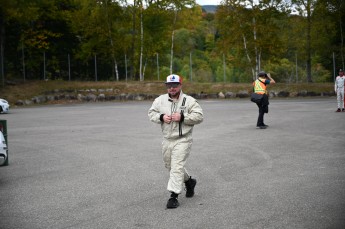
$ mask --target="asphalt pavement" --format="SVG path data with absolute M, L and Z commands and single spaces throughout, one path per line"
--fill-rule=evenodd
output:
M 180 206 L 176 209 L 165 209 L 169 194 L 166 190 L 168 175 L 161 157 L 161 133 L 160 126 L 149 121 L 147 112 L 153 101 L 137 102 L 113 102 L 42 106 L 11 109 L 10 114 L 1 114 L 0 119 L 7 119 L 8 131 L 10 166 L 0 167 L 0 229 L 94 228 L 189 228 L 294 228 L 345 228 L 345 112 L 336 113 L 336 97 L 291 99 L 270 99 L 269 113 L 265 115 L 265 123 L 270 126 L 265 130 L 255 129 L 258 112 L 257 106 L 246 99 L 222 100 L 199 100 L 204 112 L 204 122 L 194 127 L 192 152 L 187 164 L 188 171 L 198 180 L 194 198 L 185 198 L 184 193 L 179 196 Z

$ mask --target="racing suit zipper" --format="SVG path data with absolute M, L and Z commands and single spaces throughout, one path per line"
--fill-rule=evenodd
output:
M 172 101 L 171 107 L 171 111 L 170 115 L 171 115 L 176 112 L 177 108 L 177 103 L 179 102 Z M 173 124 L 174 124 L 172 121 L 171 126 L 171 134 L 173 129 Z

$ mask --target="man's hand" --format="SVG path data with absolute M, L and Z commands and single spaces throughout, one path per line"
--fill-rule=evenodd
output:
M 181 119 L 181 114 L 179 113 L 174 113 L 170 116 L 171 115 L 166 115 L 166 113 L 163 117 L 163 121 L 168 124 L 169 124 L 173 121 L 174 122 L 179 122 Z
M 163 121 L 168 124 L 170 124 L 172 120 L 171 116 L 170 115 L 166 115 L 166 113 L 163 117 Z
M 179 113 L 173 113 L 171 117 L 172 121 L 177 122 L 179 122 L 181 119 L 181 114 Z

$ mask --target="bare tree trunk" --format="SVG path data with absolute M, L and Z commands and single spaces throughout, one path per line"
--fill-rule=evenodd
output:
M 118 67 L 116 59 L 114 59 L 114 66 L 115 64 L 114 69 L 115 67 L 116 80 L 119 81 L 119 76 Z
M 175 32 L 173 29 L 172 34 L 172 40 L 171 49 L 171 53 L 170 68 L 170 74 L 172 74 L 173 70 L 172 72 L 173 64 L 173 53 L 174 39 L 174 32 Z
M 223 80 L 224 84 L 226 80 L 226 64 L 225 59 L 225 55 L 223 52 Z
M 145 65 L 144 63 L 142 78 L 143 76 L 143 82 L 145 78 L 145 74 L 147 63 L 147 57 L 145 60 Z
M 251 59 L 248 52 L 246 38 L 244 34 L 242 34 L 243 38 L 245 52 L 249 63 L 251 66 Z M 253 67 L 251 67 L 252 73 L 252 77 L 254 81 L 256 78 L 255 71 Z
M 257 41 L 256 26 L 256 20 L 254 16 L 253 21 L 253 29 L 254 41 L 255 57 L 256 62 L 255 69 L 255 73 L 253 74 L 257 75 L 257 73 L 261 70 L 259 65 L 260 59 L 257 46 L 256 41 Z M 254 80 L 254 77 L 253 78 Z
M 309 0 L 307 3 L 307 39 L 307 61 L 306 65 L 307 77 L 307 82 L 312 82 L 311 67 L 311 3 Z
M 132 25 L 132 36 L 131 53 L 131 57 L 129 59 L 133 61 L 130 61 L 130 79 L 133 79 L 134 77 L 134 66 L 135 52 L 135 48 L 136 32 L 135 33 L 136 25 L 136 0 L 133 1 L 133 6 Z M 131 58 L 133 59 L 130 59 Z
M 260 50 L 258 54 L 258 68 L 260 72 L 261 69 L 261 47 Z M 258 73 L 258 72 L 257 71 L 257 73 Z
M 159 82 L 159 77 L 160 79 L 159 74 L 159 55 L 157 52 L 156 56 L 157 70 L 157 79 Z
M 297 52 L 296 55 L 296 83 L 298 83 L 298 65 Z
M 46 79 L 46 54 L 44 50 L 43 52 L 43 77 L 45 81 Z
M 140 81 L 143 81 L 143 69 L 142 71 L 143 65 L 143 48 L 144 44 L 143 23 L 143 10 L 142 1 L 141 3 L 141 9 L 140 18 L 141 34 L 141 43 L 140 60 Z
M 340 24 L 340 28 L 341 42 L 341 51 L 340 49 L 341 53 L 342 67 L 343 70 L 345 68 L 344 63 L 344 52 L 343 54 L 344 48 L 344 40 L 343 35 L 342 24 L 341 17 L 339 20 Z
M 98 76 L 97 65 L 97 57 L 95 53 L 94 57 L 94 61 L 95 75 L 95 82 L 99 81 L 98 80 Z
M 128 79 L 127 65 L 127 56 L 125 53 L 125 71 L 126 83 Z
M 176 9 L 175 13 L 173 25 L 172 36 L 171 52 L 170 70 L 170 74 L 174 73 L 173 72 L 173 52 L 174 44 L 174 40 L 175 26 L 177 18 L 177 11 Z
M 190 52 L 190 80 L 192 83 L 192 76 L 193 72 L 192 65 L 192 52 Z
M 108 9 L 107 1 L 105 1 L 106 11 L 106 18 L 108 29 L 108 33 L 110 41 L 111 48 L 111 52 L 114 65 L 114 71 L 116 76 L 116 80 L 119 81 L 119 77 L 117 69 L 117 65 L 115 55 L 114 45 L 111 31 L 111 26 L 109 18 Z

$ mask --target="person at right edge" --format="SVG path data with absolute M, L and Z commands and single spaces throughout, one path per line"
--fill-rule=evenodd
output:
M 341 111 L 345 112 L 344 105 L 344 88 L 345 78 L 344 73 L 342 69 L 340 69 L 339 72 L 339 76 L 336 77 L 335 84 L 335 92 L 337 95 L 337 100 L 338 110 L 337 108 L 336 112 L 341 112 Z
M 264 123 L 264 114 L 269 112 L 268 111 L 269 99 L 267 89 L 266 89 L 268 84 L 274 84 L 275 80 L 270 76 L 270 73 L 267 73 L 263 71 L 259 72 L 258 77 L 253 83 L 253 89 L 254 93 L 263 95 L 261 102 L 257 103 L 257 105 L 259 109 L 259 114 L 257 122 L 257 128 L 260 129 L 265 129 L 269 126 Z

